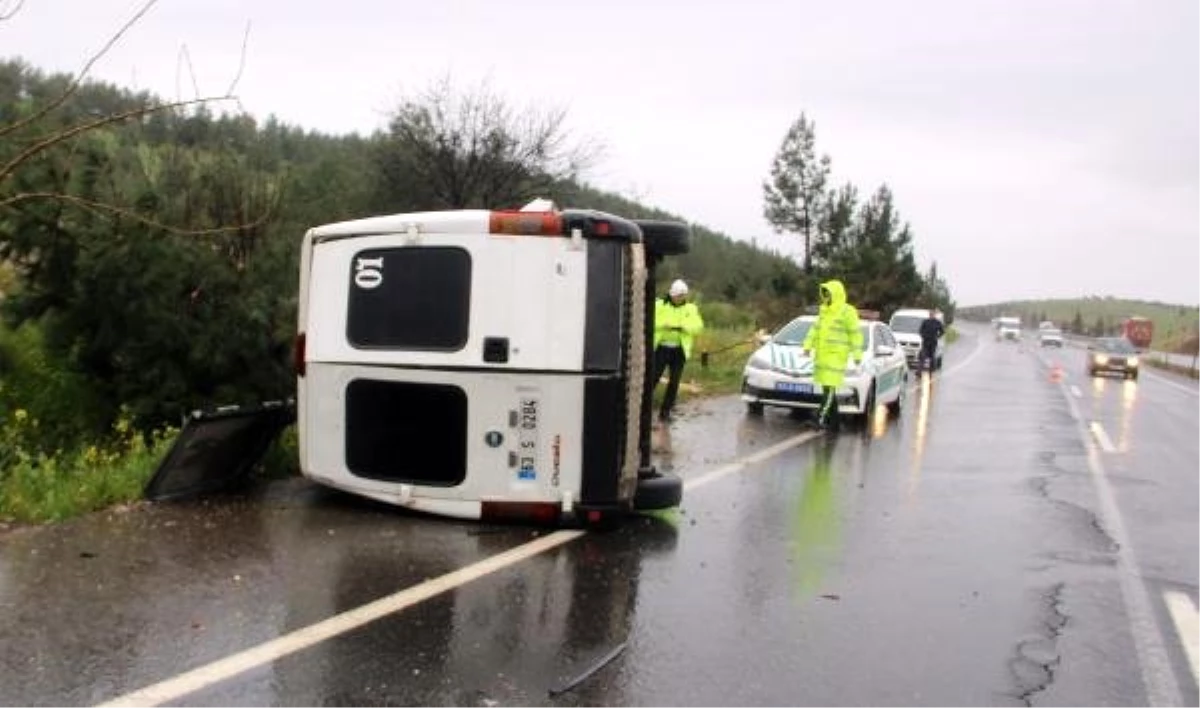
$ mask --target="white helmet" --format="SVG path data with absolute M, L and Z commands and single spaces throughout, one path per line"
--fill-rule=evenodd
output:
M 682 296 L 688 294 L 688 285 L 681 279 L 677 279 L 671 283 L 668 293 L 671 296 Z

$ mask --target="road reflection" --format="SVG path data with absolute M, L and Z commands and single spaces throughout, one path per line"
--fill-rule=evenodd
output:
M 1131 433 L 1132 422 L 1138 396 L 1139 385 L 1136 380 L 1122 379 L 1112 379 L 1102 376 L 1093 376 L 1091 388 L 1094 408 L 1097 412 L 1110 406 L 1105 405 L 1110 395 L 1106 392 L 1115 388 L 1119 388 L 1120 403 L 1117 415 L 1116 438 L 1113 442 L 1115 450 L 1119 452 L 1129 452 L 1132 448 L 1133 439 Z
M 291 705 L 532 705 L 544 702 L 547 691 L 561 690 L 608 656 L 613 661 L 632 630 L 643 560 L 674 551 L 678 534 L 673 524 L 661 517 L 638 517 L 607 533 L 589 533 L 558 551 L 536 555 L 515 568 L 460 584 L 409 609 L 373 623 L 345 637 L 309 648 L 302 660 L 276 662 L 270 682 L 279 692 L 273 703 Z M 330 535 L 327 522 L 314 515 L 276 550 L 288 554 L 319 543 L 321 558 L 316 567 L 296 568 L 288 583 L 288 626 L 296 627 L 349 610 L 412 584 L 412 577 L 431 578 L 503 552 L 530 538 L 529 528 L 464 526 L 462 534 L 447 533 L 444 523 L 404 520 L 398 522 L 343 525 Z M 571 696 L 585 704 L 622 704 L 623 699 L 607 681 L 588 681 L 570 689 Z M 236 696 L 224 696 L 234 705 L 243 704 Z
M 840 520 L 836 505 L 835 484 L 831 474 L 831 462 L 837 439 L 835 435 L 817 441 L 812 463 L 807 473 L 801 493 L 794 508 L 790 523 L 791 541 L 789 550 L 798 588 L 803 595 L 811 595 L 820 589 L 826 569 L 840 549 Z
M 933 392 L 933 378 L 930 372 L 921 372 L 916 392 L 917 411 L 915 418 L 916 423 L 915 427 L 908 483 L 906 489 L 906 501 L 911 501 L 915 496 L 920 479 L 924 459 L 924 455 L 928 440 L 928 426 L 930 409 Z

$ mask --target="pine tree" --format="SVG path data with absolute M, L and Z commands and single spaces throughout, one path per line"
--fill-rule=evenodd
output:
M 819 238 L 819 229 L 826 198 L 826 188 L 831 162 L 829 155 L 817 156 L 815 146 L 815 125 L 802 113 L 789 129 L 772 163 L 769 179 L 763 183 L 764 203 L 764 216 L 777 232 L 796 234 L 803 239 L 803 267 L 806 273 L 812 270 L 814 242 Z

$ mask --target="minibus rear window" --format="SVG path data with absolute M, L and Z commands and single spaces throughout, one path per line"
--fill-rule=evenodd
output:
M 466 475 L 467 395 L 462 388 L 451 385 L 363 379 L 355 379 L 348 384 L 345 394 L 345 459 L 348 470 L 356 476 L 385 481 L 449 487 L 461 484 Z
M 452 247 L 403 247 L 360 250 L 351 260 L 347 320 L 347 339 L 356 348 L 416 349 L 425 350 L 460 350 L 466 343 L 468 335 L 471 274 L 471 260 L 466 250 Z

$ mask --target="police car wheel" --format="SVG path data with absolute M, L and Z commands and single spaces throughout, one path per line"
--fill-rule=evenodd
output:
M 864 410 L 859 416 L 859 422 L 864 430 L 870 430 L 873 426 L 875 416 L 876 398 L 876 388 L 874 382 L 872 382 L 868 391 L 864 406 Z
M 901 385 L 896 399 L 887 405 L 891 417 L 898 418 L 902 416 L 906 393 L 909 381 L 907 376 L 903 376 L 901 381 Z
M 678 222 L 654 220 L 636 220 L 635 222 L 642 231 L 645 247 L 652 255 L 671 256 L 687 253 L 690 249 L 690 228 L 685 224 Z
M 662 474 L 652 477 L 648 477 L 639 479 L 634 499 L 634 509 L 639 510 L 652 510 L 669 508 L 678 506 L 682 499 L 683 484 L 681 479 L 676 475 Z

